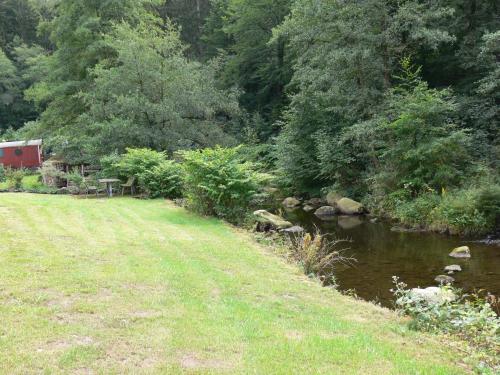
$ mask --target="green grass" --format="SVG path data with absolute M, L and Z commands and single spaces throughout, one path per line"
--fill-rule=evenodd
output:
M 459 374 L 465 371 L 453 358 L 461 358 L 447 349 L 434 337 L 409 331 L 404 323 L 390 311 L 343 296 L 304 277 L 298 268 L 283 261 L 252 241 L 248 234 L 232 228 L 217 220 L 198 217 L 165 201 L 145 201 L 129 199 L 81 199 L 69 197 L 0 193 L 0 373 L 11 374 L 43 373 L 74 373 L 121 374 L 125 373 L 208 374 Z

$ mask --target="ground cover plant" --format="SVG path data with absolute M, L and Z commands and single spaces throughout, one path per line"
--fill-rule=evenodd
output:
M 198 217 L 166 201 L 119 198 L 108 200 L 82 199 L 66 196 L 2 194 L 0 200 L 2 239 L 0 245 L 0 373 L 73 372 L 122 373 L 214 373 L 311 374 L 324 373 L 347 374 L 459 374 L 467 372 L 460 355 L 438 341 L 436 337 L 409 331 L 403 321 L 390 311 L 346 297 L 309 279 L 295 266 L 289 265 L 252 241 L 249 236 L 215 219 Z
M 462 349 L 468 356 L 477 358 L 478 365 L 477 370 L 482 373 L 492 374 L 500 372 L 500 319 L 495 308 L 499 306 L 495 296 L 490 296 L 485 298 L 477 294 L 465 294 L 458 289 L 450 286 L 441 286 L 442 293 L 455 297 L 453 298 L 445 298 L 440 302 L 430 302 L 407 288 L 405 283 L 394 277 L 394 287 L 393 292 L 396 298 L 396 306 L 401 312 L 413 318 L 409 326 L 419 330 L 433 332 L 443 332 L 461 337 L 467 344 L 462 345 Z

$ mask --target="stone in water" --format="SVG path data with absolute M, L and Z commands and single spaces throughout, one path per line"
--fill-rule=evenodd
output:
M 470 250 L 468 246 L 462 246 L 454 249 L 452 251 L 449 255 L 450 257 L 459 258 L 469 258 L 471 257 Z

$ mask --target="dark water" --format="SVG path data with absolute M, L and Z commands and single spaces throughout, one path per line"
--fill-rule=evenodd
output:
M 324 233 L 332 234 L 332 238 L 343 239 L 349 238 L 353 242 L 341 246 L 350 248 L 345 254 L 358 260 L 349 267 L 341 265 L 336 268 L 335 275 L 341 290 L 354 289 L 359 297 L 371 301 L 376 301 L 385 306 L 393 307 L 393 300 L 390 291 L 392 284 L 392 275 L 397 276 L 410 287 L 424 287 L 438 285 L 433 281 L 437 275 L 444 274 L 444 266 L 455 264 L 462 266 L 462 272 L 457 272 L 452 275 L 456 280 L 454 285 L 468 292 L 483 289 L 497 296 L 500 296 L 500 246 L 488 245 L 433 233 L 400 233 L 391 231 L 391 224 L 382 222 L 374 223 L 364 217 L 338 216 L 329 221 L 321 221 L 311 213 L 307 213 L 300 209 L 286 212 L 285 217 L 295 224 L 301 225 L 310 232 L 316 226 Z M 464 245 L 470 246 L 472 257 L 469 259 L 456 259 L 448 256 L 452 248 Z

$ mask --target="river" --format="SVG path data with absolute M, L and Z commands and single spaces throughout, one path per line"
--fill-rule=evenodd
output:
M 307 213 L 301 209 L 287 211 L 284 216 L 295 224 L 300 225 L 309 231 L 313 231 L 315 226 L 323 233 L 331 234 L 332 238 L 343 239 L 351 239 L 350 243 L 342 244 L 341 248 L 349 248 L 345 254 L 353 257 L 358 261 L 349 266 L 340 265 L 336 267 L 335 276 L 340 290 L 354 290 L 357 295 L 365 300 L 377 302 L 386 307 L 393 307 L 393 299 L 390 290 L 392 286 L 392 276 L 397 276 L 410 287 L 424 287 L 436 285 L 434 279 L 437 275 L 444 274 L 444 266 L 458 264 L 463 270 L 455 273 L 451 276 L 457 281 L 453 284 L 467 292 L 483 290 L 500 297 L 500 246 L 481 243 L 456 237 L 433 233 L 397 232 L 391 231 L 391 224 L 384 222 L 371 222 L 368 218 L 361 216 L 334 216 L 331 221 L 322 221 L 312 213 Z M 464 245 L 471 247 L 471 259 L 455 259 L 448 256 L 452 248 Z

